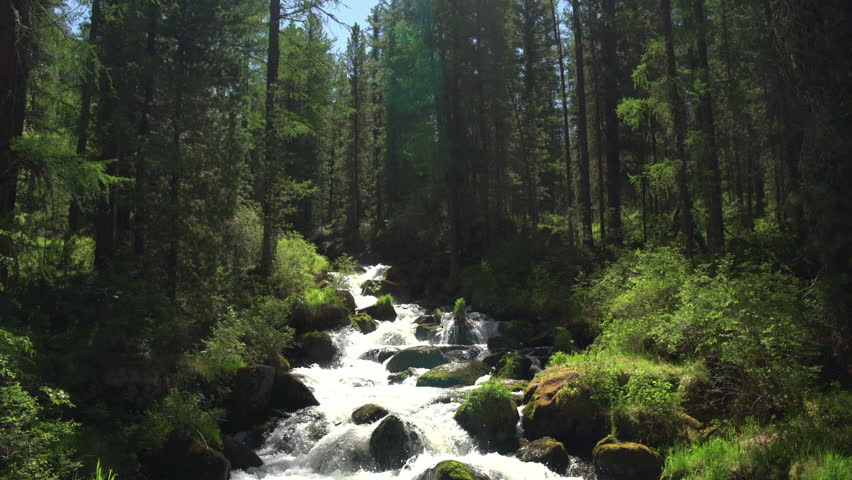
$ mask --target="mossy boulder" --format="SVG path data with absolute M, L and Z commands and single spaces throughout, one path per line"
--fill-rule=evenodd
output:
M 349 324 L 349 312 L 346 307 L 341 303 L 329 303 L 317 305 L 308 305 L 302 304 L 295 307 L 289 324 L 298 332 L 331 330 L 343 327 Z
M 284 371 L 279 370 L 276 375 L 271 394 L 270 407 L 288 412 L 294 412 L 312 406 L 320 405 L 313 393 L 303 382 L 293 375 Z
M 222 453 L 211 448 L 199 438 L 183 434 L 172 433 L 159 451 L 145 462 L 145 467 L 151 477 L 166 480 L 202 479 L 209 480 L 226 480 L 230 479 L 231 464 Z
M 353 411 L 351 416 L 352 420 L 356 425 L 371 424 L 387 416 L 389 412 L 381 406 L 374 404 L 366 404 Z
M 588 391 L 577 385 L 578 372 L 568 369 L 550 369 L 531 382 L 524 394 L 525 405 L 522 420 L 525 436 L 532 440 L 544 437 L 551 437 L 564 444 L 568 452 L 575 455 L 586 456 L 590 455 L 597 441 L 609 432 L 608 414 L 605 408 L 591 399 Z
M 355 329 L 363 334 L 367 334 L 375 331 L 377 327 L 376 321 L 368 314 L 362 312 L 354 315 L 350 315 L 350 321 L 352 325 Z
M 489 382 L 470 392 L 453 417 L 460 426 L 476 440 L 481 450 L 488 451 L 509 452 L 517 449 L 516 428 L 519 417 L 516 406 L 508 389 L 494 382 Z
M 418 346 L 405 349 L 392 356 L 388 362 L 387 366 L 387 370 L 393 373 L 401 372 L 410 368 L 433 368 L 450 362 L 440 348 L 431 346 Z
M 367 314 L 375 320 L 386 321 L 395 321 L 397 314 L 391 302 L 384 301 L 380 301 L 373 305 L 363 309 L 360 311 Z
M 502 357 L 497 363 L 495 377 L 501 378 L 521 380 L 528 380 L 532 378 L 530 370 L 532 362 L 529 358 L 515 353 L 511 353 Z
M 466 464 L 452 460 L 448 460 L 441 462 L 418 476 L 416 480 L 488 480 L 490 478 Z
M 403 298 L 407 297 L 407 290 L 404 286 L 397 282 L 385 279 L 386 280 L 367 280 L 361 284 L 361 295 L 372 295 L 379 296 L 389 294 L 396 298 Z
M 557 473 L 563 474 L 570 463 L 570 459 L 566 450 L 563 444 L 550 437 L 545 437 L 525 444 L 517 451 L 516 455 L 522 462 L 533 462 L 543 464 L 553 471 Z
M 700 432 L 704 426 L 699 421 L 676 408 L 668 409 L 654 409 L 637 407 L 629 410 L 613 412 L 612 420 L 621 440 L 636 442 L 659 448 L 688 443 L 694 443 L 701 440 Z
M 336 290 L 335 294 L 340 300 L 344 307 L 351 313 L 355 312 L 356 308 L 356 302 L 352 293 L 347 290 Z
M 298 337 L 299 350 L 298 359 L 300 364 L 305 365 L 319 364 L 321 366 L 329 366 L 337 353 L 337 349 L 334 345 L 329 333 L 316 331 L 303 334 Z
M 379 471 L 393 470 L 401 468 L 411 456 L 421 452 L 423 448 L 419 436 L 412 427 L 392 414 L 380 422 L 371 435 L 369 443 L 371 457 Z
M 636 443 L 615 442 L 610 436 L 600 441 L 594 449 L 593 454 L 593 461 L 599 480 L 657 480 L 662 473 L 663 461 L 661 455 L 646 446 Z
M 477 379 L 490 372 L 490 368 L 480 361 L 468 361 L 470 362 L 445 364 L 434 368 L 420 376 L 417 381 L 417 386 L 446 388 L 453 387 L 474 385 Z

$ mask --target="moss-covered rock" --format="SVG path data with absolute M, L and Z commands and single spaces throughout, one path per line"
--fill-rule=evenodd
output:
M 223 447 L 223 453 L 230 463 L 232 468 L 243 470 L 249 468 L 263 466 L 263 461 L 249 447 L 242 443 L 227 435 L 222 435 Z
M 328 333 L 324 332 L 315 331 L 300 335 L 297 340 L 299 345 L 298 358 L 299 364 L 306 365 L 318 364 L 322 366 L 328 366 L 333 360 L 337 351 Z
M 349 324 L 349 312 L 345 306 L 341 303 L 330 303 L 318 305 L 299 305 L 295 307 L 289 324 L 298 332 L 302 332 L 327 330 L 331 330 L 343 327 Z
M 498 451 L 504 453 L 512 451 L 517 448 L 516 427 L 519 417 L 516 406 L 508 389 L 495 382 L 488 382 L 471 392 L 455 413 L 454 418 L 464 430 L 477 440 L 480 448 L 486 451 Z
M 532 378 L 530 370 L 532 362 L 529 358 L 515 353 L 511 353 L 502 357 L 497 363 L 495 377 L 520 380 L 528 380 Z
M 397 314 L 393 306 L 393 300 L 389 295 L 378 299 L 377 303 L 369 307 L 362 309 L 361 312 L 366 313 L 376 320 L 385 321 L 395 321 Z
M 349 313 L 354 313 L 356 309 L 356 303 L 354 297 L 350 291 L 346 290 L 336 290 L 335 294 L 340 300 L 343 305 Z
M 394 415 L 390 415 L 380 422 L 371 435 L 369 445 L 372 458 L 379 470 L 383 471 L 401 468 L 410 457 L 422 451 L 423 447 L 418 435 L 411 426 L 407 424 Z
M 657 448 L 700 441 L 703 424 L 694 418 L 678 410 L 669 410 L 640 408 L 636 407 L 625 411 L 617 411 L 613 412 L 612 420 L 621 440 L 636 442 L 653 446 Z
M 401 372 L 410 368 L 433 368 L 450 362 L 443 353 L 440 348 L 431 346 L 418 346 L 405 349 L 397 353 L 391 357 L 387 365 L 388 372 L 396 373 Z
M 469 362 L 444 364 L 434 368 L 420 376 L 417 381 L 417 386 L 446 388 L 460 386 L 467 386 L 474 385 L 477 379 L 489 373 L 490 369 L 483 362 L 474 360 Z
M 663 463 L 662 457 L 656 452 L 644 445 L 633 443 L 616 442 L 610 437 L 606 437 L 598 443 L 593 452 L 593 461 L 599 480 L 657 480 L 662 473 Z
M 609 432 L 608 417 L 606 409 L 591 399 L 588 391 L 573 384 L 578 377 L 577 372 L 569 369 L 560 370 L 549 370 L 531 382 L 524 394 L 525 405 L 522 419 L 525 436 L 530 439 L 536 439 L 544 437 L 551 437 L 563 443 L 570 454 L 589 456 L 597 441 Z
M 354 424 L 360 425 L 373 423 L 387 416 L 389 412 L 381 406 L 374 404 L 366 404 L 353 411 L 351 417 Z
M 145 461 L 145 468 L 153 478 L 168 480 L 202 479 L 209 480 L 227 480 L 230 476 L 231 464 L 222 453 L 212 449 L 199 438 L 182 434 L 172 433 L 161 449 Z
M 268 413 L 277 373 L 273 367 L 262 365 L 255 365 L 241 368 L 237 370 L 232 380 L 228 414 L 230 427 L 236 431 L 250 428 L 253 424 L 261 420 Z
M 499 378 L 495 378 L 492 380 L 502 385 L 508 389 L 512 392 L 520 392 L 521 394 L 525 391 L 528 386 L 529 382 L 525 380 L 520 380 Z
M 550 437 L 545 437 L 525 444 L 517 451 L 516 455 L 522 462 L 532 462 L 544 464 L 552 471 L 563 474 L 571 461 L 563 444 Z
M 359 357 L 360 359 L 373 361 L 378 363 L 382 363 L 397 353 L 401 350 L 399 347 L 386 346 L 384 347 L 379 347 L 371 349 L 366 352 Z
M 487 476 L 465 464 L 454 460 L 443 461 L 418 476 L 416 480 L 490 480 Z
M 363 334 L 367 334 L 375 331 L 377 327 L 376 321 L 368 314 L 362 312 L 354 315 L 350 315 L 350 321 L 353 327 L 357 330 Z

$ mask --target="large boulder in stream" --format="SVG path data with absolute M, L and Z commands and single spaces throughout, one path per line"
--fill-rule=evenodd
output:
M 434 387 L 445 388 L 474 385 L 476 380 L 490 372 L 490 368 L 481 361 L 474 360 L 469 362 L 459 363 L 451 363 L 442 365 L 434 368 L 420 376 L 417 381 L 417 386 L 422 387 Z
M 383 347 L 379 347 L 371 349 L 359 356 L 359 359 L 373 361 L 378 363 L 382 363 L 400 351 L 400 347 L 387 346 Z
M 433 368 L 450 362 L 440 348 L 432 346 L 418 346 L 405 349 L 400 351 L 391 357 L 386 366 L 387 370 L 393 373 L 398 373 L 406 370 L 410 368 Z
M 479 448 L 485 451 L 495 451 L 506 453 L 513 451 L 517 448 L 516 427 L 519 417 L 516 406 L 508 389 L 494 382 L 487 382 L 470 393 L 455 413 L 454 420 L 478 442 Z
M 353 411 L 351 417 L 353 422 L 357 425 L 371 424 L 383 418 L 389 414 L 389 411 L 380 406 L 375 404 L 366 404 Z
M 360 311 L 367 314 L 375 320 L 384 321 L 396 321 L 397 313 L 393 306 L 392 301 L 384 300 L 382 299 L 386 297 L 381 297 L 377 303 Z
M 298 344 L 300 348 L 298 349 L 297 358 L 299 364 L 308 366 L 314 364 L 318 364 L 323 367 L 330 365 L 337 353 L 337 349 L 334 345 L 329 333 L 315 331 L 303 334 L 298 337 Z
M 636 443 L 620 443 L 615 441 L 610 437 L 606 437 L 598 443 L 593 452 L 593 461 L 597 475 L 600 480 L 656 480 L 660 477 L 663 467 L 663 461 L 661 455 L 644 445 Z
M 242 470 L 254 467 L 259 467 L 263 465 L 263 461 L 247 446 L 228 435 L 222 435 L 223 449 L 223 453 L 230 463 L 233 469 Z
M 533 462 L 543 464 L 553 471 L 563 475 L 570 462 L 570 458 L 563 444 L 550 437 L 545 437 L 525 444 L 516 452 L 516 456 L 523 462 Z
M 439 336 L 439 330 L 441 325 L 441 321 L 439 317 L 435 315 L 424 315 L 417 318 L 414 322 L 416 326 L 415 333 L 415 337 L 420 341 L 428 341 L 433 342 L 438 340 Z
M 295 307 L 289 324 L 298 332 L 332 330 L 349 325 L 349 312 L 346 307 L 341 303 L 327 303 L 329 304 L 311 305 L 301 304 Z
M 534 377 L 531 373 L 532 361 L 526 357 L 516 353 L 509 353 L 500 358 L 495 367 L 496 369 L 495 377 L 502 378 L 520 380 L 529 380 Z
M 361 284 L 361 294 L 379 296 L 389 294 L 398 299 L 406 297 L 408 292 L 403 286 L 396 282 L 387 280 L 367 280 Z
M 192 435 L 175 433 L 173 432 L 168 438 L 162 448 L 152 457 L 145 460 L 145 468 L 151 478 L 157 478 L 163 480 L 226 480 L 230 479 L 231 464 L 222 453 L 212 449 L 196 436 Z
M 416 480 L 491 480 L 487 476 L 468 465 L 454 460 L 448 460 L 441 462 L 418 476 Z
M 258 422 L 268 413 L 273 389 L 276 382 L 276 372 L 273 367 L 264 365 L 255 365 L 241 368 L 237 370 L 231 384 L 229 422 L 234 426 L 234 430 L 241 430 Z
M 353 327 L 358 331 L 363 334 L 368 334 L 374 332 L 377 328 L 377 324 L 375 320 L 369 315 L 365 313 L 361 312 L 356 314 L 350 315 L 350 320 Z
M 271 394 L 271 407 L 288 412 L 294 412 L 312 406 L 317 406 L 319 403 L 309 388 L 297 378 L 291 374 L 283 371 L 278 371 L 274 383 Z
M 335 296 L 340 299 L 343 305 L 350 313 L 354 313 L 357 307 L 356 302 L 352 293 L 347 290 L 335 290 Z
M 608 416 L 604 408 L 590 398 L 590 391 L 577 383 L 578 373 L 569 369 L 552 369 L 546 371 L 530 383 L 524 394 L 525 407 L 523 411 L 522 422 L 526 438 L 533 440 L 544 437 L 551 437 L 564 444 L 570 454 L 589 457 L 598 440 L 609 434 Z
M 404 422 L 394 415 L 390 415 L 380 422 L 371 435 L 369 445 L 372 458 L 379 471 L 393 470 L 401 468 L 410 457 L 421 452 L 423 448 L 419 436 L 410 425 Z

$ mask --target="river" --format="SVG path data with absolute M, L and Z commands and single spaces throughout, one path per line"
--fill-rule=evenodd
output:
M 429 344 L 416 339 L 414 320 L 427 312 L 416 304 L 396 304 L 397 318 L 395 322 L 379 322 L 375 332 L 364 335 L 349 327 L 330 333 L 340 354 L 330 368 L 311 367 L 294 369 L 293 373 L 312 389 L 320 405 L 304 409 L 281 421 L 257 452 L 265 464 L 261 467 L 232 473 L 234 480 L 316 480 L 325 479 L 348 480 L 413 480 L 442 460 L 458 460 L 478 469 L 494 480 L 539 480 L 580 479 L 584 477 L 558 475 L 540 464 L 522 462 L 514 457 L 495 453 L 484 454 L 476 450 L 474 441 L 452 418 L 467 392 L 476 387 L 449 388 L 415 387 L 416 378 L 412 377 L 399 384 L 390 384 L 384 364 L 360 358 L 367 352 L 380 347 L 406 347 Z M 374 471 L 369 446 L 370 435 L 378 423 L 356 426 L 350 419 L 352 411 L 367 403 L 378 404 L 415 428 L 421 439 L 424 451 L 410 458 L 402 469 L 379 472 Z M 358 309 L 375 304 L 376 297 L 361 294 L 360 285 L 367 280 L 382 279 L 389 266 L 378 265 L 365 268 L 363 272 L 340 278 L 339 282 L 354 295 Z M 484 315 L 472 312 L 466 316 L 475 338 L 474 352 L 481 358 L 487 354 L 486 339 L 497 332 L 497 322 Z M 449 339 L 453 316 L 446 314 L 443 319 L 439 344 Z M 488 376 L 478 379 L 478 384 L 487 380 Z

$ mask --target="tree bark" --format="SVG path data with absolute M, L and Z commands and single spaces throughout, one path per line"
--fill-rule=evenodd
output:
M 560 88 L 563 120 L 562 124 L 563 128 L 563 135 L 566 175 L 566 204 L 568 216 L 569 228 L 568 232 L 569 242 L 573 244 L 575 235 L 573 226 L 574 222 L 573 206 L 574 202 L 573 187 L 573 177 L 571 165 L 571 155 L 570 132 L 568 110 L 564 55 L 559 24 L 558 14 L 556 6 L 556 0 L 551 0 L 552 17 L 554 37 L 556 42 L 559 60 Z M 586 241 L 585 230 L 583 231 L 584 241 Z
M 275 225 L 273 204 L 275 176 L 280 173 L 273 167 L 277 162 L 278 135 L 276 129 L 276 107 L 280 53 L 280 36 L 281 0 L 270 0 L 270 8 L 266 92 L 266 124 L 265 128 L 266 140 L 266 167 L 264 171 L 265 178 L 261 178 L 261 198 L 263 225 L 260 265 L 259 274 L 267 279 L 271 275 L 273 267 L 275 244 Z
M 584 244 L 589 247 L 593 247 L 594 241 L 592 231 L 592 214 L 590 192 L 589 158 L 588 137 L 587 107 L 585 87 L 584 39 L 580 11 L 579 0 L 572 0 L 573 18 L 573 26 L 575 41 L 576 75 L 576 91 L 578 115 L 577 120 L 577 134 L 580 153 L 578 203 L 580 207 L 582 230 L 582 239 Z
M 620 165 L 619 134 L 619 127 L 616 109 L 618 101 L 617 80 L 618 59 L 617 54 L 617 42 L 615 26 L 616 16 L 616 0 L 603 0 L 604 30 L 603 34 L 604 92 L 604 115 L 606 135 L 608 223 L 609 242 L 613 244 L 621 244 L 623 237 L 621 214 L 621 199 L 622 177 Z
M 668 88 L 668 94 L 672 116 L 672 128 L 674 133 L 676 174 L 675 179 L 678 192 L 679 227 L 679 238 L 685 253 L 688 257 L 692 255 L 692 241 L 693 233 L 690 194 L 688 188 L 687 163 L 684 143 L 686 122 L 684 109 L 676 79 L 676 61 L 674 50 L 670 0 L 660 0 L 660 8 L 662 15 L 662 27 L 665 44 L 666 56 L 666 81 Z

